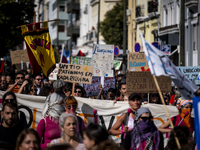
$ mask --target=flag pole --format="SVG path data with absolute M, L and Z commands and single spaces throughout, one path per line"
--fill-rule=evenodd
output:
M 154 74 L 153 77 L 155 83 L 158 90 L 158 92 L 160 96 L 162 102 L 164 106 L 165 111 L 170 122 L 170 124 L 173 130 L 174 126 L 172 122 L 168 111 L 164 101 L 163 96 L 162 94 L 159 86 L 156 78 Z M 178 138 L 176 137 L 176 133 L 174 132 L 176 142 L 178 149 L 182 149 L 181 148 Z
M 58 21 L 61 19 L 54 19 L 53 20 L 49 20 L 46 22 Z M 15 28 L 19 28 L 24 25 L 20 25 L 22 26 L 18 26 Z M 43 21 L 42 22 L 38 22 L 38 23 L 42 23 L 47 21 Z M 35 14 L 34 15 L 35 17 Z M 34 20 L 35 20 L 35 19 L 34 18 Z M 35 23 L 35 22 L 34 21 L 34 23 Z

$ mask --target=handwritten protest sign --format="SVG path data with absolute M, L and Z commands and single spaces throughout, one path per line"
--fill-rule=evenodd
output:
M 113 77 L 113 72 L 112 68 L 113 64 L 113 61 L 102 61 L 94 60 L 93 63 L 93 68 L 94 66 L 93 72 L 94 74 L 92 75 L 97 76 L 112 77 Z
M 78 56 L 75 56 L 71 57 L 71 62 L 72 64 L 76 64 L 83 65 L 92 66 L 92 58 L 82 57 Z
M 99 77 L 93 77 L 92 80 L 92 84 L 85 84 L 84 87 L 87 94 L 87 97 L 94 96 L 99 94 L 100 90 L 99 86 L 101 82 L 101 78 Z M 109 88 L 115 88 L 115 78 L 111 77 L 105 77 L 104 80 L 104 90 L 103 88 L 104 92 L 106 92 L 107 92 Z M 105 94 L 107 93 L 105 93 L 103 93 Z
M 126 83 L 127 87 L 127 93 L 157 93 L 158 91 L 155 84 L 153 77 L 150 72 L 144 72 L 138 71 L 130 72 L 130 70 L 127 74 Z M 160 77 L 156 77 L 161 90 L 161 91 L 166 93 L 171 91 L 171 79 L 169 77 L 161 76 Z
M 134 52 L 130 52 L 128 56 L 129 61 L 128 62 L 129 71 L 148 71 L 147 68 L 148 70 L 148 66 L 146 58 L 144 53 Z
M 96 44 L 95 46 L 94 44 L 92 59 L 95 60 L 114 60 L 114 45 L 104 45 Z
M 199 66 L 193 67 L 195 66 L 190 66 L 188 67 L 177 67 L 184 75 L 185 76 L 189 79 L 196 84 L 200 84 L 200 80 L 197 80 L 198 74 L 199 76 L 200 68 Z
M 27 52 L 27 50 L 15 50 L 17 51 L 12 51 L 10 52 L 12 64 L 20 64 L 22 60 L 24 63 L 29 62 L 29 58 Z
M 92 66 L 78 65 L 62 63 L 59 63 L 59 65 L 57 79 L 59 79 L 69 82 L 76 83 L 80 83 L 91 84 L 92 82 L 93 68 Z
M 51 72 L 49 76 L 49 80 L 57 80 L 57 77 L 59 65 L 60 64 L 56 63 L 56 68 Z

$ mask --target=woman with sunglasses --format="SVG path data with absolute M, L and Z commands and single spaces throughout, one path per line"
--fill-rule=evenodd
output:
M 160 98 L 158 93 L 150 93 L 150 103 L 159 104 L 161 104 Z
M 113 135 L 117 135 L 122 134 L 121 137 L 121 142 L 122 144 L 127 132 L 133 129 L 134 125 L 135 115 L 136 110 L 140 108 L 142 100 L 141 96 L 139 94 L 135 93 L 134 93 L 130 95 L 128 101 L 129 99 L 128 103 L 129 101 L 129 106 L 132 108 L 127 111 L 127 112 L 122 114 L 117 121 L 109 131 L 110 134 Z M 122 127 L 122 130 L 119 130 L 120 127 Z
M 85 128 L 85 124 L 82 118 L 76 115 L 76 111 L 78 104 L 77 100 L 72 96 L 68 96 L 65 100 L 65 104 L 66 102 L 65 106 L 66 114 L 72 114 L 77 117 L 77 126 L 76 130 L 77 130 L 76 132 L 78 137 L 80 138 L 80 134 L 82 138 L 83 136 L 83 131 L 86 127 Z
M 163 150 L 163 137 L 161 133 L 160 133 L 152 120 L 153 117 L 149 109 L 145 107 L 141 107 L 136 111 L 134 124 L 134 128 L 126 134 L 126 135 L 125 139 L 123 143 L 123 147 L 127 150 L 131 150 L 129 149 L 135 150 L 139 150 L 143 149 L 150 150 Z
M 64 100 L 65 96 L 64 92 L 65 88 L 65 82 L 62 80 L 56 80 L 53 84 L 53 86 L 56 92 L 49 95 L 46 99 L 43 110 L 42 111 L 43 119 L 40 120 L 37 127 L 37 131 L 42 139 L 43 137 L 43 140 L 40 146 L 41 146 L 41 149 L 46 149 L 49 145 L 52 140 L 55 139 L 59 138 L 61 135 L 61 133 L 59 125 L 59 120 L 60 116 L 64 111 L 65 113 L 64 104 Z
M 74 114 L 68 114 L 64 113 L 60 116 L 59 123 L 62 133 L 61 132 L 61 137 L 57 139 L 52 140 L 50 144 L 50 147 L 54 145 L 70 144 L 75 150 L 85 150 L 85 146 L 82 142 L 81 144 L 80 141 L 76 134 L 77 122 L 76 116 L 72 115 Z
M 175 127 L 176 126 L 184 126 L 188 127 L 191 131 L 192 133 L 194 130 L 194 120 L 193 122 L 194 118 L 192 116 L 191 118 L 192 104 L 193 104 L 192 100 L 188 100 L 184 99 L 182 97 L 178 99 L 177 104 L 177 106 L 176 104 L 178 111 L 179 109 L 179 113 L 178 115 L 171 118 L 171 120 Z M 163 133 L 167 133 L 171 132 L 172 129 L 167 128 L 170 126 L 170 122 L 169 120 L 164 124 L 162 125 L 157 129 Z
M 2 104 L 9 103 L 16 103 L 17 105 L 17 101 L 16 96 L 14 92 L 10 91 L 11 92 L 7 92 L 3 95 L 2 100 Z M 28 128 L 25 114 L 23 113 L 25 112 L 19 111 L 18 112 L 18 118 L 16 123 L 22 124 L 20 125 L 24 128 L 22 129 Z M 2 123 L 2 119 L 0 119 L 1 121 Z

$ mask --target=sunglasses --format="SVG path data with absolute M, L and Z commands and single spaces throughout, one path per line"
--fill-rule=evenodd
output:
M 81 91 L 74 91 L 75 93 L 79 92 L 77 93 L 81 93 Z
M 13 99 L 5 99 L 4 102 L 6 103 L 10 103 L 8 102 L 12 103 L 17 100 Z
M 176 87 L 175 90 L 178 90 Z
M 17 77 L 17 79 L 24 79 L 24 77 Z
M 76 109 L 77 107 L 77 105 L 73 104 L 75 105 L 68 105 L 67 108 L 69 111 L 71 108 Z
M 159 97 L 159 95 L 157 94 L 152 94 L 151 97 Z
M 41 81 L 43 79 L 37 79 L 35 80 Z
M 152 118 L 148 117 L 140 117 L 143 121 L 150 120 Z
M 183 108 L 186 108 L 184 109 L 192 108 L 192 106 L 187 106 Z

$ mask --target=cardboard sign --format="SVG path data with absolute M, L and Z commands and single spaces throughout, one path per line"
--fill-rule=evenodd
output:
M 127 93 L 158 93 L 158 91 L 154 81 L 153 77 L 150 72 L 147 72 L 135 71 L 133 72 L 128 72 L 127 74 L 126 83 Z M 160 88 L 162 92 L 167 93 L 171 91 L 171 79 L 169 77 L 161 76 L 160 77 L 156 77 Z
M 17 50 L 15 51 L 10 51 L 11 58 L 12 64 L 12 65 L 15 64 L 20 64 L 22 60 L 24 63 L 29 62 L 29 58 L 27 52 L 27 50 Z
M 128 65 L 129 71 L 149 71 L 148 68 L 148 66 L 146 58 L 144 53 L 134 52 L 130 52 L 128 55 L 128 60 L 129 58 Z
M 56 63 L 56 68 L 51 72 L 49 76 L 49 80 L 57 80 L 57 77 L 59 65 L 60 64 Z
M 186 67 L 177 67 L 184 75 L 185 76 L 189 79 L 194 83 L 196 84 L 200 84 L 200 80 L 198 80 L 198 76 L 200 71 L 200 67 L 198 66 L 190 66 Z
M 77 83 L 81 83 L 90 84 L 92 83 L 93 67 L 92 66 L 78 65 L 62 63 L 59 63 L 58 74 L 57 79 L 63 80 L 67 82 Z
M 114 60 L 114 45 L 104 45 L 96 44 L 95 46 L 94 44 L 92 59 L 95 60 Z
M 101 82 L 101 78 L 99 77 L 93 77 L 92 80 L 92 84 L 85 84 L 84 87 L 87 94 L 87 97 L 94 96 L 98 95 L 100 91 L 100 90 L 99 86 Z M 104 95 L 108 94 L 106 93 L 105 92 L 107 92 L 109 88 L 114 88 L 115 90 L 115 78 L 111 77 L 105 77 L 104 80 L 104 86 L 103 91 L 104 91 Z
M 92 58 L 82 57 L 78 56 L 74 56 L 72 57 L 71 58 L 71 64 L 76 64 L 81 65 L 92 66 Z

